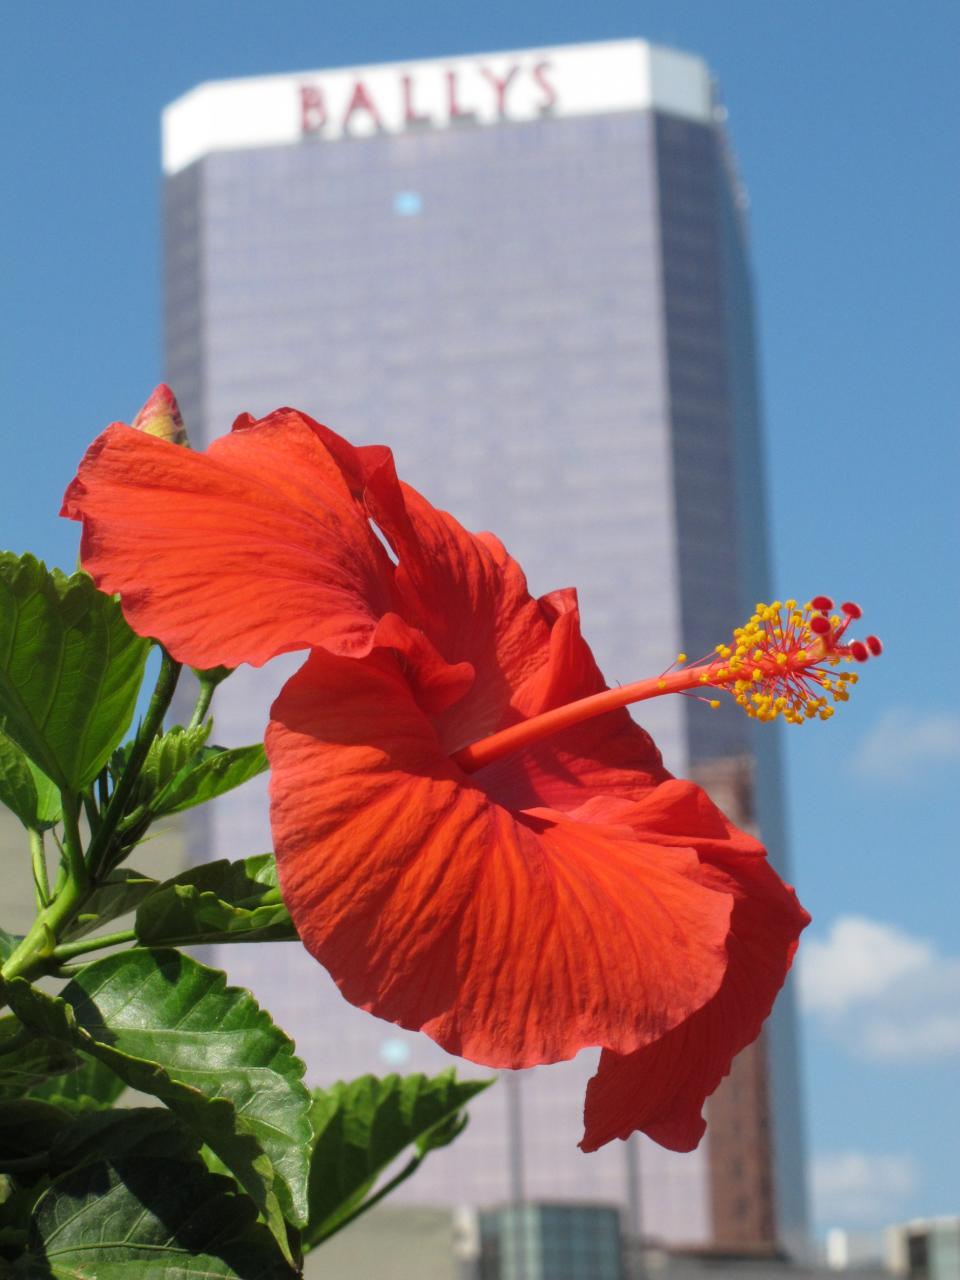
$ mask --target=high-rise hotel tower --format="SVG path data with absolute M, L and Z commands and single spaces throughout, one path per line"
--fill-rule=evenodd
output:
M 472 529 L 493 529 L 526 569 L 534 593 L 576 584 L 587 634 L 610 683 L 661 671 L 680 650 L 698 656 L 726 637 L 767 591 L 762 455 L 743 200 L 706 65 L 694 56 L 630 40 L 206 83 L 172 104 L 164 114 L 166 366 L 196 446 L 227 430 L 237 413 L 293 404 L 355 441 L 392 445 L 401 475 Z M 676 1156 L 637 1138 L 586 1157 L 577 1148 L 583 1094 L 596 1054 L 503 1080 L 473 1106 L 474 1124 L 450 1150 L 434 1156 L 402 1193 L 419 1203 L 592 1200 L 621 1205 L 634 1228 L 673 1244 L 800 1248 L 806 1220 L 793 1006 L 786 992 L 759 1044 L 744 1053 L 711 1103 L 708 1136 L 694 1154 Z M 431 1043 L 347 1006 L 323 971 L 295 945 L 223 951 L 214 959 L 255 990 L 296 1041 L 316 1082 L 373 1071 L 436 1069 L 448 1058 Z M 700 779 L 734 818 L 760 830 L 782 872 L 786 858 L 776 731 L 755 743 L 751 723 L 730 704 L 715 712 L 681 697 L 644 705 L 640 714 L 674 772 Z M 252 786 L 194 822 L 189 835 L 194 857 L 239 856 L 268 846 L 264 794 Z M 217 696 L 218 738 L 235 742 L 260 737 L 269 699 L 292 663 L 237 673 Z

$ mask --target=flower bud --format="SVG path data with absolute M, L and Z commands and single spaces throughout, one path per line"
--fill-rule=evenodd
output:
M 155 389 L 131 424 L 132 428 L 175 444 L 189 447 L 189 442 L 177 401 L 171 389 L 165 384 L 160 384 Z

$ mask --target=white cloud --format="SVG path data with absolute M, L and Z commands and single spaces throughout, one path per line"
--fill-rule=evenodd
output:
M 948 712 L 923 713 L 905 708 L 887 710 L 864 737 L 850 761 L 850 768 L 861 778 L 874 782 L 903 784 L 919 781 L 927 770 L 960 761 L 960 715 Z
M 911 1026 L 890 1018 L 876 1018 L 867 1022 L 864 1028 L 864 1048 L 869 1055 L 875 1058 L 912 1060 L 956 1055 L 960 1054 L 960 1012 L 942 1012 L 914 1018 Z
M 817 1156 L 812 1163 L 812 1187 L 815 1215 L 819 1221 L 828 1224 L 852 1222 L 882 1224 L 901 1216 L 903 1203 L 917 1190 L 919 1180 L 916 1165 L 910 1156 L 848 1151 Z
M 858 1056 L 879 1060 L 913 1062 L 960 1055 L 960 959 L 941 955 L 929 941 L 911 936 L 895 926 L 855 915 L 837 918 L 825 939 L 812 938 L 802 947 L 799 970 L 801 1003 L 806 1013 L 817 1016 L 826 1030 Z
M 811 939 L 801 948 L 800 991 L 803 1007 L 807 1010 L 841 1013 L 858 1002 L 883 994 L 901 976 L 930 967 L 934 952 L 928 943 L 914 939 L 893 926 L 855 916 L 845 916 L 834 921 L 827 940 Z

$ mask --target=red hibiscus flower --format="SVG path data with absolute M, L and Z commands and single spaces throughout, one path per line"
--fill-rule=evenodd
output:
M 703 1133 L 702 1106 L 738 1051 L 755 1038 L 784 979 L 807 915 L 767 863 L 762 845 L 730 823 L 697 786 L 670 777 L 653 742 L 624 709 L 625 702 L 708 683 L 743 694 L 740 649 L 627 690 L 608 691 L 581 632 L 573 590 L 532 598 L 519 567 L 491 534 L 472 534 L 397 479 L 388 449 L 354 446 L 302 414 L 282 409 L 257 422 L 245 416 L 203 455 L 115 423 L 92 445 L 66 495 L 63 514 L 83 521 L 82 562 L 104 592 L 119 593 L 129 624 L 196 668 L 259 664 L 282 652 L 309 648 L 309 657 L 273 705 L 266 741 L 271 767 L 271 818 L 284 897 L 306 947 L 330 971 L 347 1000 L 403 1027 L 424 1031 L 449 1051 L 490 1066 L 515 1068 L 567 1059 L 589 1045 L 605 1050 L 587 1095 L 585 1149 L 640 1129 L 672 1149 L 690 1149 Z M 824 710 L 808 684 L 842 653 L 842 625 L 833 617 L 824 632 L 797 629 L 764 650 L 745 701 L 762 719 L 797 706 Z M 797 658 L 804 635 L 821 648 Z

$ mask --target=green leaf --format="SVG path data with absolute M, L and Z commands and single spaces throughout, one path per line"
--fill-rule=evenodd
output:
M 176 725 L 152 742 L 140 776 L 140 785 L 152 795 L 164 788 L 184 768 L 195 763 L 197 757 L 207 741 L 213 722 L 209 720 L 204 724 L 192 730 Z
M 126 1087 L 125 1082 L 101 1062 L 81 1052 L 74 1055 L 79 1064 L 75 1070 L 48 1078 L 30 1088 L 29 1097 L 47 1101 L 61 1108 L 76 1112 L 91 1111 L 111 1107 L 123 1093 Z M 65 1047 L 55 1042 L 47 1042 L 53 1047 L 59 1047 L 63 1052 Z
M 126 1159 L 131 1156 L 146 1156 L 152 1158 L 188 1159 L 196 1156 L 200 1146 L 199 1138 L 188 1130 L 176 1116 L 162 1107 L 123 1108 L 89 1112 L 72 1112 L 40 1100 L 23 1099 L 15 1101 L 0 1101 L 0 1169 L 10 1172 L 34 1171 L 33 1176 L 48 1171 L 55 1175 L 90 1161 Z
M 310 1178 L 310 1220 L 303 1237 L 306 1248 L 319 1243 L 357 1210 L 383 1170 L 410 1144 L 415 1144 L 416 1160 L 422 1159 L 428 1151 L 452 1141 L 462 1129 L 466 1119 L 459 1113 L 467 1102 L 491 1084 L 492 1080 L 458 1080 L 452 1069 L 432 1078 L 419 1074 L 402 1077 L 393 1075 L 380 1079 L 368 1075 L 350 1082 L 340 1082 L 326 1090 L 314 1090 L 311 1117 L 316 1134 Z
M 151 812 L 157 817 L 178 813 L 228 792 L 267 770 L 268 763 L 261 743 L 249 746 L 229 749 L 206 748 L 199 763 L 185 767 L 168 783 L 150 803 Z
M 16 744 L 4 734 L 0 734 L 0 802 L 13 812 L 25 828 L 38 828 L 37 814 L 38 802 L 36 786 L 26 756 Z
M 60 793 L 51 780 L 39 770 L 14 741 L 0 732 L 0 802 L 10 809 L 26 828 L 41 831 L 53 826 L 61 817 Z
M 158 887 L 158 881 L 130 868 L 121 868 L 110 872 L 85 900 L 83 910 L 63 934 L 63 940 L 67 941 L 84 935 L 106 923 L 132 911 Z
M 235 1194 L 231 1183 L 208 1172 L 200 1163 L 163 1159 L 130 1158 L 86 1164 L 56 1180 L 36 1204 L 30 1226 L 26 1252 L 17 1260 L 12 1273 L 19 1280 L 167 1280 L 293 1280 L 295 1273 L 284 1261 L 267 1232 L 256 1221 L 256 1209 L 247 1197 Z
M 164 1107 L 146 1107 L 112 1109 L 85 1113 L 71 1117 L 69 1123 L 60 1127 L 49 1147 L 48 1164 L 58 1172 L 66 1171 L 88 1161 L 105 1160 L 114 1161 L 135 1156 L 154 1158 L 187 1159 L 196 1156 L 200 1145 L 199 1138 L 184 1126 L 178 1118 Z
M 303 1065 L 293 1054 L 293 1045 L 247 992 L 227 987 L 224 975 L 178 952 L 136 949 L 101 959 L 83 968 L 65 989 L 61 1000 L 48 997 L 18 978 L 8 984 L 8 1000 L 19 1018 L 39 1032 L 95 1056 L 131 1086 L 161 1099 L 217 1153 L 256 1203 L 282 1247 L 287 1247 L 283 1214 L 297 1226 L 306 1220 L 310 1154 L 310 1095 L 302 1083 Z
M 11 1266 L 2 1255 L 13 1258 L 22 1254 L 26 1246 L 30 1220 L 35 1202 L 52 1181 L 46 1173 L 31 1173 L 15 1178 L 7 1174 L 0 1174 L 0 1280 L 8 1280 L 13 1274 Z
M 36 824 L 37 799 L 36 788 L 24 753 L 6 735 L 0 734 L 0 802 L 14 813 L 23 826 L 29 828 Z
M 131 632 L 114 600 L 96 589 L 88 575 L 52 573 L 31 555 L 18 556 L 0 552 L 0 730 L 9 736 L 51 780 L 64 789 L 79 791 L 99 772 L 130 725 L 150 643 Z
M 49 829 L 62 819 L 62 806 L 59 787 L 28 757 L 27 764 L 32 773 L 37 795 L 37 825 L 39 830 Z
M 135 927 L 139 940 L 152 945 L 197 945 L 203 943 L 296 940 L 298 935 L 280 896 L 274 854 L 263 854 L 237 862 L 223 860 L 192 868 L 164 883 L 142 902 L 137 912 Z
M 36 1161 L 38 1168 L 42 1172 L 44 1156 L 64 1128 L 70 1125 L 70 1117 L 68 1113 L 48 1103 L 30 1099 L 21 1099 L 14 1101 L 0 1100 L 0 1169 L 6 1172 L 14 1170 L 25 1161 Z
M 154 739 L 150 746 L 136 785 L 130 809 L 149 802 L 183 770 L 200 762 L 203 750 L 212 727 L 212 720 L 192 730 L 176 725 Z M 110 762 L 111 775 L 115 785 L 124 771 L 133 743 L 128 741 L 115 751 Z
M 32 1033 L 13 1017 L 0 1017 L 0 1097 L 8 1096 L 18 1098 L 50 1078 L 59 1076 L 79 1066 L 79 1058 L 70 1048 Z
M 23 935 L 17 935 L 11 934 L 0 927 L 0 961 L 6 961 L 23 939 Z

